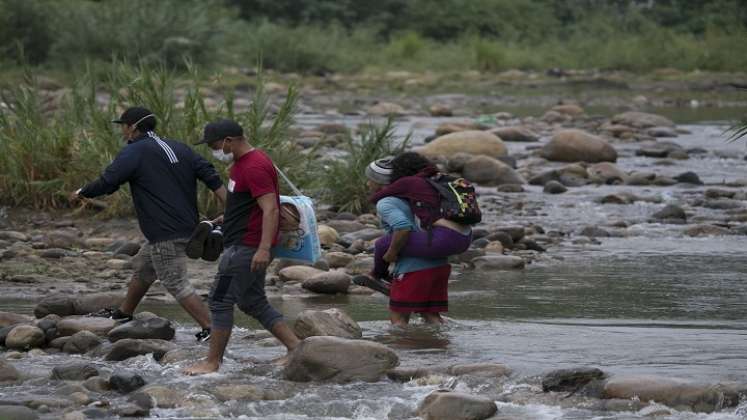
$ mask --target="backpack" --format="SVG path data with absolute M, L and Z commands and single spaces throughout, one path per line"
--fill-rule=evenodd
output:
M 427 179 L 430 184 L 438 191 L 441 198 L 440 209 L 441 217 L 460 224 L 468 225 L 472 225 L 480 223 L 482 216 L 481 212 L 478 206 L 477 195 L 474 186 L 465 179 L 439 173 Z

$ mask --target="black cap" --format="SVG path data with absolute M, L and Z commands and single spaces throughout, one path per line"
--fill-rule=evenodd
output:
M 130 107 L 124 111 L 118 119 L 112 120 L 112 123 L 132 125 L 139 122 L 149 116 L 155 117 L 151 111 L 146 108 L 142 107 Z
M 227 119 L 224 119 L 209 123 L 204 128 L 203 138 L 194 145 L 210 143 L 221 140 L 227 137 L 238 137 L 243 136 L 243 128 L 235 121 Z

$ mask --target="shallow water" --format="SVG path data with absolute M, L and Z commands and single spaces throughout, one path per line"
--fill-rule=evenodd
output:
M 646 419 L 659 405 L 632 412 L 612 413 L 566 406 L 535 399 L 518 402 L 508 396 L 537 389 L 538 375 L 551 369 L 591 365 L 611 373 L 659 374 L 710 382 L 747 381 L 747 266 L 744 262 L 745 236 L 690 238 L 683 236 L 684 226 L 647 223 L 649 216 L 668 202 L 681 202 L 708 187 L 678 186 L 663 187 L 585 186 L 548 200 L 539 187 L 528 187 L 524 197 L 526 212 L 501 213 L 501 195 L 485 190 L 495 204 L 488 217 L 499 224 L 536 224 L 548 231 L 576 231 L 579 227 L 627 221 L 621 236 L 548 249 L 547 257 L 530 264 L 525 271 L 486 273 L 474 272 L 456 273 L 451 277 L 449 325 L 437 330 L 420 325 L 394 330 L 386 321 L 386 300 L 383 296 L 297 297 L 286 295 L 272 302 L 291 319 L 304 309 L 324 309 L 334 306 L 344 310 L 362 325 L 365 337 L 392 346 L 400 356 L 402 366 L 486 362 L 503 362 L 515 371 L 507 383 L 457 381 L 457 390 L 493 395 L 498 402 L 500 419 Z M 164 367 L 145 357 L 103 366 L 106 370 L 121 367 L 142 371 L 150 384 L 162 384 L 186 392 L 185 408 L 152 410 L 153 418 L 234 417 L 253 419 L 404 419 L 414 417 L 418 401 L 442 384 L 400 384 L 384 381 L 373 384 L 324 385 L 293 385 L 279 380 L 279 370 L 249 360 L 268 360 L 283 354 L 279 347 L 263 347 L 248 338 L 259 325 L 237 311 L 237 329 L 230 345 L 228 359 L 221 373 L 190 379 L 179 374 L 180 365 Z M 703 147 L 713 152 L 668 166 L 652 166 L 653 159 L 633 157 L 634 144 L 615 144 L 622 155 L 617 165 L 626 170 L 652 170 L 672 176 L 692 169 L 709 184 L 747 178 L 744 144 L 724 142 L 722 125 L 686 125 L 692 133 L 670 140 L 687 147 Z M 57 355 L 21 359 L 13 363 L 36 378 L 20 386 L 0 388 L 0 400 L 19 399 L 26 395 L 54 395 L 61 387 L 44 379 L 51 368 L 76 356 Z M 263 387 L 288 388 L 289 399 L 277 401 L 216 403 L 210 392 L 217 384 L 253 383 Z M 140 307 L 179 322 L 177 342 L 191 348 L 196 328 L 177 305 L 146 303 Z M 738 408 L 709 415 L 673 411 L 666 419 L 735 419 L 747 417 L 747 402 Z M 596 204 L 593 199 L 626 190 L 656 200 L 628 205 Z M 431 132 L 442 119 L 413 118 L 399 130 L 415 132 L 418 139 Z M 34 302 L 0 300 L 0 310 L 31 313 Z M 363 119 L 305 116 L 301 123 L 310 125 L 332 121 L 355 125 Z M 724 211 L 697 207 L 697 216 L 709 219 L 724 216 Z M 534 145 L 510 144 L 511 153 L 519 153 Z

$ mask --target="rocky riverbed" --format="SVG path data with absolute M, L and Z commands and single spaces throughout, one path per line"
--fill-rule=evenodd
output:
M 190 337 L 196 330 L 161 286 L 155 284 L 135 321 L 124 325 L 83 315 L 121 300 L 131 271 L 131 259 L 143 242 L 133 219 L 102 221 L 65 212 L 47 213 L 5 208 L 0 219 L 1 339 L 5 345 L 0 368 L 0 418 L 206 417 L 285 418 L 498 419 L 523 418 L 743 418 L 747 413 L 743 395 L 747 386 L 744 350 L 745 304 L 743 250 L 747 240 L 747 174 L 744 144 L 724 142 L 723 125 L 677 124 L 663 115 L 621 109 L 601 115 L 568 98 L 531 115 L 506 111 L 461 116 L 459 98 L 435 97 L 423 101 L 427 111 L 389 97 L 353 113 L 305 113 L 298 118 L 299 145 L 334 154 L 340 131 L 352 130 L 372 116 L 397 115 L 399 133 L 413 132 L 414 146 L 444 167 L 478 184 L 485 217 L 468 252 L 453 258 L 450 323 L 439 331 L 417 325 L 403 331 L 387 327 L 385 298 L 350 284 L 350 277 L 371 268 L 370 243 L 381 234 L 374 215 L 337 213 L 320 203 L 318 215 L 325 258 L 312 268 L 277 260 L 271 267 L 266 290 L 307 342 L 285 368 L 269 362 L 283 353 L 275 341 L 246 318 L 241 318 L 222 372 L 198 378 L 183 377 L 179 370 L 207 350 Z M 214 263 L 190 261 L 190 276 L 200 293 L 206 294 L 216 268 Z M 641 108 L 641 98 L 624 103 L 626 108 Z

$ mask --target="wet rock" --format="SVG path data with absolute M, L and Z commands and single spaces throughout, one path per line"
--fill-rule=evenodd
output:
M 604 204 L 613 204 L 624 205 L 631 204 L 640 199 L 631 193 L 625 192 L 620 193 L 607 195 L 598 200 L 599 203 Z
M 498 241 L 492 241 L 494 242 L 489 242 L 484 248 L 487 253 L 496 254 L 502 254 L 504 251 L 504 247 L 502 243 Z
M 739 394 L 733 389 L 717 385 L 705 384 L 685 379 L 675 378 L 669 378 L 652 375 L 629 375 L 625 376 L 614 376 L 605 383 L 602 398 L 631 399 L 635 398 L 645 402 L 652 401 L 677 409 L 687 408 L 697 412 L 711 412 L 728 407 L 735 407 L 739 402 Z
M 476 269 L 489 271 L 496 270 L 504 270 L 523 269 L 525 266 L 525 262 L 522 258 L 514 256 L 494 255 L 487 255 L 473 259 L 472 262 Z
M 497 191 L 497 192 L 502 193 L 522 193 L 526 190 L 520 185 L 514 184 L 505 184 L 507 185 L 502 185 L 498 186 Z
M 22 406 L 10 405 L 0 405 L 0 419 L 5 420 L 35 420 L 39 419 L 39 415 L 33 410 L 27 407 Z
M 385 233 L 383 230 L 375 228 L 367 228 L 360 231 L 349 233 L 342 236 L 342 240 L 348 243 L 353 243 L 358 240 L 369 241 L 376 239 L 384 235 Z
M 475 259 L 486 255 L 486 252 L 482 249 L 471 248 L 466 251 L 458 255 L 452 256 L 449 259 L 451 263 L 471 263 Z
M 15 231 L 0 231 L 0 240 L 6 240 L 12 242 L 27 242 L 31 239 L 29 236 L 23 233 Z
M 70 394 L 70 399 L 77 405 L 82 406 L 87 405 L 91 402 L 91 398 L 90 397 L 87 393 L 83 392 L 74 392 Z
M 263 390 L 254 385 L 244 384 L 238 384 L 234 385 L 225 385 L 216 387 L 213 393 L 217 399 L 223 402 L 232 401 L 240 401 L 244 400 L 253 401 L 260 401 L 264 399 L 264 394 Z
M 48 330 L 56 327 L 57 322 L 62 318 L 56 314 L 50 314 L 36 322 L 36 326 L 46 332 Z
M 90 391 L 100 393 L 106 392 L 112 389 L 108 379 L 101 376 L 94 376 L 87 379 L 83 382 L 83 387 Z
M 497 407 L 494 401 L 487 398 L 455 392 L 441 391 L 434 391 L 425 398 L 418 408 L 418 415 L 425 420 L 479 420 L 486 419 L 497 413 Z
M 515 243 L 521 240 L 525 235 L 525 231 L 524 227 L 520 226 L 498 226 L 496 229 L 496 235 L 498 231 L 499 232 L 503 232 L 509 235 L 514 242 Z
M 519 243 L 520 245 L 524 245 L 528 251 L 529 250 L 540 252 L 546 252 L 546 249 L 542 246 L 536 241 L 532 239 L 527 238 L 523 238 Z
M 8 334 L 5 341 L 5 346 L 10 349 L 21 350 L 28 350 L 32 348 L 42 347 L 46 341 L 46 337 L 43 331 L 39 328 L 35 326 L 21 324 L 13 328 Z
M 489 130 L 490 133 L 494 134 L 504 141 L 511 142 L 535 142 L 539 141 L 539 136 L 527 127 L 519 126 L 513 126 L 509 127 L 501 127 Z
M 467 120 L 468 121 L 456 122 L 451 122 L 439 124 L 435 132 L 436 138 L 449 134 L 459 132 L 474 130 L 483 130 L 487 128 L 487 126 L 474 122 Z
M 502 231 L 496 231 L 487 236 L 486 239 L 490 241 L 499 241 L 504 247 L 509 249 L 514 247 L 514 243 L 513 238 L 508 232 Z
M 652 127 L 646 130 L 646 134 L 652 137 L 676 137 L 680 134 L 672 127 Z
M 726 210 L 741 209 L 745 204 L 742 200 L 724 199 L 712 199 L 706 201 L 703 205 L 705 207 L 713 209 Z
M 569 190 L 564 185 L 557 181 L 550 181 L 545 184 L 543 188 L 543 192 L 547 194 L 561 194 L 566 192 Z
M 544 392 L 575 392 L 592 381 L 606 378 L 604 372 L 596 368 L 582 368 L 562 369 L 552 371 L 544 375 L 542 379 L 542 388 Z
M 156 407 L 168 409 L 177 407 L 182 403 L 184 396 L 179 393 L 175 390 L 164 386 L 149 386 L 141 390 L 141 392 L 150 396 L 154 401 Z
M 462 172 L 464 177 L 469 181 L 483 185 L 502 185 L 506 184 L 519 185 L 527 183 L 514 169 L 499 160 L 486 156 L 475 156 L 465 164 Z
M 590 166 L 587 170 L 587 172 L 591 181 L 608 185 L 624 183 L 627 178 L 627 174 L 621 170 L 614 164 L 607 162 L 602 162 Z
M 700 179 L 698 175 L 693 172 L 689 171 L 678 175 L 673 178 L 678 182 L 682 183 L 686 183 L 698 185 L 703 185 L 703 183 Z
M 453 115 L 453 111 L 447 106 L 442 104 L 434 104 L 429 107 L 429 114 L 434 117 L 448 117 Z
M 83 381 L 95 376 L 99 375 L 98 369 L 94 365 L 86 363 L 79 363 L 75 364 L 72 364 L 54 367 L 52 371 L 51 378 L 54 380 Z
M 110 361 L 120 361 L 141 355 L 153 354 L 154 359 L 159 360 L 168 352 L 175 349 L 176 345 L 168 341 L 156 339 L 121 339 L 114 344 L 104 358 Z
M 81 331 L 89 331 L 97 335 L 104 336 L 117 325 L 116 321 L 111 319 L 98 317 L 76 316 L 64 318 L 57 323 L 57 331 L 60 336 L 70 336 Z
M 331 269 L 344 267 L 351 263 L 355 259 L 352 255 L 343 252 L 330 252 L 325 255 L 325 257 Z
M 705 197 L 710 199 L 729 198 L 734 198 L 736 194 L 736 191 L 723 190 L 714 188 L 709 188 L 704 191 Z
M 334 337 L 308 337 L 290 355 L 288 363 L 284 370 L 284 375 L 286 379 L 299 382 L 318 381 L 329 381 L 341 383 L 353 381 L 377 381 L 389 370 L 395 367 L 399 362 L 397 355 L 390 349 L 382 344 L 360 340 L 350 340 Z
M 614 124 L 621 124 L 640 129 L 643 129 L 653 127 L 675 127 L 675 124 L 670 120 L 665 117 L 654 114 L 641 112 L 630 111 L 616 115 L 610 120 Z
M 457 376 L 473 376 L 487 378 L 501 378 L 509 376 L 512 372 L 508 366 L 500 363 L 473 363 L 471 364 L 459 364 L 449 367 L 447 371 L 450 375 Z
M 333 336 L 345 338 L 362 338 L 362 331 L 360 327 L 351 317 L 341 310 L 333 308 L 322 311 L 312 310 L 304 310 L 297 318 L 294 327 L 297 336 L 302 339 L 314 336 Z
M 114 254 L 122 254 L 130 256 L 136 255 L 139 251 L 141 247 L 140 243 L 132 241 L 116 241 L 105 250 Z
M 349 275 L 365 274 L 370 273 L 373 268 L 374 262 L 373 257 L 363 256 L 358 256 L 353 262 L 346 266 L 345 270 Z
M 368 108 L 367 112 L 369 115 L 384 116 L 397 116 L 404 115 L 407 113 L 403 107 L 397 104 L 389 102 L 380 102 Z
M 474 155 L 483 155 L 495 158 L 502 156 L 506 156 L 508 152 L 506 147 L 498 137 L 490 133 L 483 131 L 470 130 L 445 135 L 438 138 L 424 146 L 415 150 L 429 157 L 444 156 L 448 157 L 458 153 L 464 153 Z
M 328 221 L 326 226 L 330 227 L 335 230 L 335 232 L 343 234 L 352 233 L 360 231 L 366 229 L 368 226 L 354 219 L 353 220 L 343 219 L 336 219 Z
M 52 348 L 62 350 L 67 342 L 70 338 L 70 336 L 66 336 L 64 337 L 59 337 L 55 338 L 50 341 L 49 342 L 49 347 Z
M 580 231 L 578 235 L 585 236 L 590 238 L 607 237 L 612 237 L 611 233 L 604 229 L 596 226 L 587 226 Z
M 307 290 L 311 291 L 315 293 L 328 294 L 347 293 L 351 283 L 351 276 L 340 270 L 336 270 L 334 271 L 324 272 L 307 279 L 302 282 L 302 287 Z
M 541 118 L 541 120 L 549 124 L 562 123 L 569 121 L 571 118 L 571 116 L 557 112 L 557 111 L 550 110 L 545 112 Z
M 644 186 L 652 184 L 656 178 L 656 174 L 647 172 L 633 172 L 629 174 L 626 184 L 634 186 Z
M 66 295 L 51 295 L 43 298 L 36 306 L 34 310 L 34 315 L 38 318 L 42 318 L 50 314 L 55 314 L 61 316 L 75 315 L 74 298 Z
M 40 254 L 41 257 L 51 259 L 58 259 L 62 258 L 73 255 L 68 251 L 60 248 L 51 248 L 43 250 Z
M 718 226 L 705 224 L 699 224 L 687 228 L 684 232 L 686 236 L 695 237 L 720 236 L 731 235 L 732 233 L 729 229 Z
M 112 389 L 123 394 L 127 394 L 136 390 L 142 387 L 146 384 L 145 380 L 139 375 L 133 372 L 125 371 L 114 372 L 109 381 L 111 388 Z
M 551 107 L 551 111 L 570 116 L 575 117 L 579 116 L 584 114 L 584 110 L 580 106 L 573 104 L 562 104 Z
M 551 141 L 544 146 L 542 150 L 542 156 L 547 159 L 552 161 L 571 162 L 576 162 L 580 161 L 593 163 L 605 161 L 614 162 L 617 160 L 617 151 L 606 140 L 581 130 L 573 129 L 559 131 L 552 137 Z
M 111 342 L 115 342 L 119 340 L 127 338 L 134 339 L 153 339 L 170 340 L 174 338 L 175 330 L 170 320 L 164 318 L 156 317 L 140 320 L 134 320 L 123 324 L 114 328 L 108 333 L 108 337 Z
M 0 327 L 6 327 L 22 323 L 30 323 L 34 320 L 32 317 L 25 315 L 8 312 L 0 311 Z
M 155 408 L 156 406 L 155 400 L 149 395 L 143 392 L 137 392 L 130 394 L 128 398 L 128 402 L 135 404 L 140 407 L 149 410 Z
M 61 350 L 66 353 L 77 354 L 83 354 L 101 345 L 102 341 L 97 335 L 89 331 L 81 331 L 72 335 L 66 341 Z
M 107 293 L 95 293 L 83 295 L 76 298 L 74 302 L 75 313 L 79 315 L 84 315 L 97 312 L 106 308 L 115 308 L 120 306 L 124 299 L 125 295 L 121 292 L 109 292 Z
M 80 248 L 84 248 L 84 243 L 80 237 L 75 233 L 63 230 L 55 230 L 47 233 L 45 242 L 49 248 L 64 248 L 62 249 Z
M 661 210 L 653 214 L 652 217 L 655 220 L 673 220 L 686 221 L 687 217 L 685 211 L 679 206 L 672 204 L 667 205 Z
M 21 379 L 21 374 L 13 365 L 8 362 L 4 360 L 0 360 L 0 383 L 15 382 Z
M 324 274 L 326 272 L 309 266 L 297 265 L 295 266 L 287 267 L 280 270 L 278 273 L 280 280 L 287 283 L 301 283 L 306 280 L 320 274 Z
M 136 404 L 131 403 L 127 403 L 117 407 L 116 412 L 119 416 L 124 417 L 139 417 L 137 418 L 148 417 L 150 414 L 150 410 L 139 406 Z

